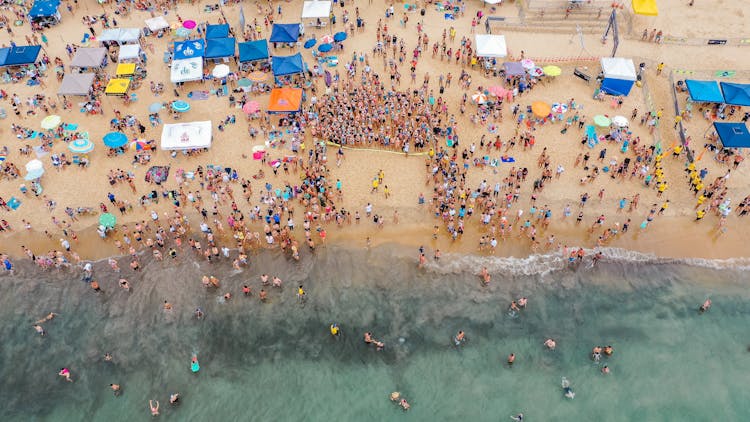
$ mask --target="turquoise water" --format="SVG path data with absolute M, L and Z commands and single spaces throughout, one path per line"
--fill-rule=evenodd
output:
M 0 412 L 1 420 L 149 420 L 148 399 L 159 399 L 162 419 L 179 420 L 335 421 L 430 420 L 502 421 L 521 411 L 531 421 L 568 420 L 748 420 L 750 409 L 744 389 L 750 365 L 747 275 L 740 269 L 713 269 L 687 262 L 610 260 L 594 267 L 565 268 L 559 259 L 549 256 L 523 260 L 450 256 L 419 271 L 415 264 L 416 251 L 388 245 L 371 251 L 330 246 L 296 264 L 273 252 L 254 256 L 250 270 L 235 272 L 226 264 L 150 262 L 139 279 L 125 272 L 134 288 L 131 293 L 120 290 L 103 262 L 94 271 L 105 292 L 98 296 L 74 273 L 39 273 L 22 265 L 15 277 L 0 277 L 0 394 L 5 400 Z M 241 285 L 250 282 L 259 291 L 259 273 L 277 274 L 286 281 L 284 289 L 270 291 L 268 304 L 240 296 Z M 484 264 L 492 269 L 493 283 L 484 289 L 469 269 Z M 46 324 L 47 337 L 37 336 L 30 324 L 52 310 L 61 315 Z M 615 354 L 598 364 L 588 357 L 593 346 L 611 344 Z M 509 301 L 520 296 L 528 296 L 530 306 L 515 318 L 507 313 Z M 413 405 L 405 414 L 387 399 L 391 391 L 400 391 Z M 202 274 L 216 274 L 222 281 L 221 290 L 205 290 L 199 281 Z M 362 333 L 367 331 L 387 343 L 380 353 L 362 343 Z M 565 399 L 559 382 L 565 375 L 577 394 L 574 400 Z M 449 338 L 462 329 L 470 340 L 458 350 Z M 333 340 L 326 327 L 334 321 L 342 325 L 343 337 Z M 70 367 L 75 383 L 67 383 L 56 374 L 62 366 Z M 296 299 L 296 285 L 304 284 L 309 296 L 304 306 Z M 696 308 L 710 295 L 714 308 L 701 316 Z M 191 353 L 199 354 L 201 372 L 190 372 Z M 557 351 L 548 351 L 541 345 L 548 336 L 557 340 Z M 169 392 L 182 394 L 182 404 L 169 407 Z M 124 394 L 114 398 L 108 384 L 121 383 Z M 206 311 L 205 321 L 191 318 L 197 305 Z M 236 295 L 228 304 L 217 299 L 227 290 Z M 511 351 L 518 356 L 512 369 L 504 361 Z M 165 299 L 175 306 L 168 314 L 160 307 Z M 113 353 L 114 363 L 103 362 L 104 352 Z M 612 369 L 609 375 L 599 373 L 604 363 Z

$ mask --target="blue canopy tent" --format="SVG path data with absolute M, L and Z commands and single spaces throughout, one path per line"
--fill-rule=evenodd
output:
M 174 59 L 179 60 L 192 58 L 199 57 L 203 57 L 205 50 L 205 44 L 204 40 L 200 39 L 195 39 L 179 42 L 174 42 Z
M 746 106 L 750 106 L 750 84 L 741 84 L 725 82 L 720 83 L 725 103 L 731 105 Z
M 299 53 L 289 56 L 272 56 L 272 68 L 274 76 L 281 76 L 293 74 L 299 74 L 304 72 L 304 67 L 301 54 Z
M 726 148 L 750 148 L 750 134 L 746 125 L 744 122 L 714 122 L 713 124 L 716 131 L 722 144 Z
M 637 76 L 633 61 L 630 59 L 610 57 L 603 57 L 601 60 L 601 65 L 604 78 L 601 83 L 601 90 L 607 94 L 619 96 L 627 96 L 635 83 Z
M 47 21 L 51 21 L 55 23 L 59 22 L 61 17 L 58 10 L 60 4 L 60 0 L 35 0 L 28 14 L 31 22 Z
M 206 43 L 206 48 L 204 57 L 208 59 L 225 58 L 234 56 L 235 52 L 235 38 L 216 38 L 212 39 L 208 39 Z
M 715 81 L 686 80 L 685 83 L 687 87 L 691 100 L 696 102 L 717 103 L 723 103 L 724 99 L 719 84 Z
M 267 40 L 263 39 L 261 40 L 238 43 L 239 53 L 239 61 L 242 63 L 265 59 L 268 59 L 269 55 L 268 44 Z
M 275 43 L 293 43 L 297 41 L 299 37 L 300 33 L 300 23 L 294 23 L 292 24 L 273 24 L 272 31 L 269 41 Z
M 37 45 L 35 46 L 20 46 L 4 48 L 0 53 L 0 67 L 7 66 L 19 66 L 32 64 L 36 61 L 42 46 Z
M 219 25 L 207 25 L 205 32 L 205 39 L 221 38 L 225 38 L 229 37 L 229 24 L 221 24 Z

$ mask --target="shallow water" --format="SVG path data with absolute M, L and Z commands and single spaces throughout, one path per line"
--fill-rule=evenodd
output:
M 713 269 L 687 262 L 610 260 L 591 269 L 587 263 L 573 269 L 551 256 L 522 260 L 450 256 L 419 271 L 413 263 L 416 252 L 389 245 L 369 251 L 332 245 L 297 264 L 272 251 L 254 257 L 250 269 L 237 273 L 225 264 L 182 262 L 149 262 L 140 278 L 125 272 L 133 287 L 131 294 L 116 287 L 117 278 L 99 262 L 95 272 L 106 293 L 97 296 L 75 273 L 39 273 L 22 265 L 17 275 L 0 277 L 0 394 L 5 400 L 0 413 L 1 420 L 125 420 L 150 418 L 147 403 L 153 397 L 161 402 L 161 418 L 180 420 L 420 420 L 507 420 L 508 416 L 522 411 L 528 420 L 747 420 L 750 406 L 743 392 L 750 363 L 746 328 L 750 322 L 748 278 L 740 269 Z M 269 304 L 239 296 L 241 285 L 250 282 L 258 295 L 260 273 L 278 274 L 285 282 L 284 290 L 271 290 Z M 489 263 L 494 275 L 491 286 L 483 289 L 469 268 Z M 614 345 L 615 355 L 597 364 L 588 357 L 593 345 Z M 49 335 L 39 338 L 30 324 L 52 310 L 61 315 L 45 325 Z M 523 295 L 530 299 L 529 307 L 514 318 L 506 312 L 509 301 Z M 407 414 L 388 401 L 390 391 L 400 391 L 413 405 Z M 202 274 L 216 274 L 222 281 L 221 290 L 205 290 L 199 281 Z M 387 343 L 380 353 L 362 343 L 364 330 Z M 574 401 L 563 398 L 560 377 L 568 377 L 576 394 Z M 458 349 L 451 345 L 451 335 L 464 329 L 470 341 Z M 69 384 L 56 375 L 61 366 L 70 367 L 75 383 Z M 334 321 L 342 325 L 343 337 L 331 339 L 327 326 Z M 202 370 L 196 375 L 189 370 L 191 353 L 198 353 Z M 696 308 L 710 295 L 715 307 L 701 316 Z M 168 394 L 179 390 L 184 403 L 170 409 Z M 309 296 L 303 306 L 296 298 L 296 286 L 302 283 Z M 541 344 L 548 336 L 557 339 L 557 351 L 549 352 Z M 112 382 L 122 384 L 123 396 L 114 398 L 108 387 Z M 207 311 L 205 321 L 191 318 L 197 305 Z M 217 299 L 227 290 L 236 295 L 228 304 Z M 512 369 L 504 361 L 511 351 L 518 355 Z M 160 306 L 167 299 L 175 308 L 166 314 Z M 105 351 L 114 354 L 114 363 L 102 362 Z M 607 377 L 599 372 L 604 363 L 613 370 Z

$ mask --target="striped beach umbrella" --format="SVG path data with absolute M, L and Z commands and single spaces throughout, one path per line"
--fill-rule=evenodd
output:
M 190 110 L 190 104 L 184 101 L 179 100 L 172 103 L 172 108 L 173 110 L 181 113 Z
M 94 148 L 94 144 L 88 139 L 83 138 L 79 138 L 69 143 L 68 148 L 71 152 L 79 154 L 85 154 L 91 152 Z

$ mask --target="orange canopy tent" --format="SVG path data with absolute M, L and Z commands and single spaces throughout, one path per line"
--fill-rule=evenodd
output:
M 652 16 L 658 16 L 658 8 L 655 0 L 632 0 L 632 6 L 634 13 L 641 15 Z
M 295 113 L 301 111 L 302 93 L 302 88 L 275 88 L 271 91 L 268 109 L 268 113 Z

